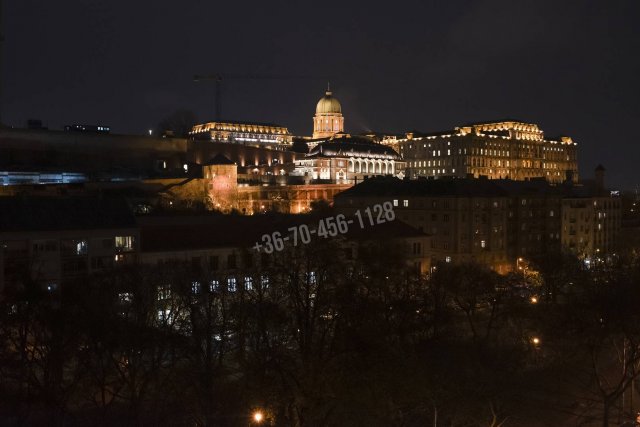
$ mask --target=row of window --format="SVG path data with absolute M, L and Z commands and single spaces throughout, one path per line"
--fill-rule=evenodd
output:
M 268 275 L 263 274 L 258 277 L 250 276 L 238 277 L 232 276 L 221 279 L 213 279 L 204 284 L 198 280 L 191 283 L 191 293 L 194 295 L 199 295 L 206 289 L 209 293 L 228 292 L 234 293 L 240 290 L 250 291 L 254 290 L 257 284 L 264 290 L 268 289 L 270 284 L 270 279 Z M 166 284 L 157 286 L 157 301 L 163 301 L 170 300 L 173 296 L 172 285 Z M 131 302 L 133 297 L 132 293 L 119 293 L 120 303 Z M 305 276 L 311 286 L 317 284 L 317 276 L 315 272 L 310 272 Z
M 64 239 L 60 241 L 60 250 L 66 255 L 85 255 L 88 253 L 89 243 L 87 239 Z M 130 251 L 134 250 L 134 236 L 117 236 L 114 238 L 101 239 L 101 245 L 103 249 L 107 249 L 114 248 L 121 251 Z M 58 241 L 54 240 L 48 240 L 46 241 L 37 241 L 32 244 L 33 252 L 39 253 L 46 252 L 58 252 Z
M 237 253 L 231 253 L 223 257 L 216 255 L 211 255 L 207 257 L 203 256 L 194 256 L 190 258 L 191 267 L 195 270 L 199 270 L 206 266 L 209 271 L 217 271 L 221 269 L 235 269 L 239 268 L 240 264 Z M 185 261 L 182 259 L 157 259 L 157 266 L 170 266 L 176 264 L 181 264 Z M 255 261 L 251 253 L 247 253 L 243 257 L 242 267 L 249 267 L 253 266 Z M 261 253 L 260 262 L 261 267 L 269 265 L 269 256 L 265 253 Z M 223 267 L 221 257 L 226 261 Z
M 484 201 L 476 201 L 474 205 L 475 209 L 482 209 L 490 206 L 494 208 L 498 208 L 504 206 L 500 201 L 494 200 L 494 201 L 487 203 Z M 451 209 L 451 201 L 446 199 L 442 201 L 442 207 L 445 209 Z M 416 207 L 421 208 L 428 207 L 429 203 L 426 203 L 427 206 L 425 206 L 425 202 L 422 200 L 415 201 Z M 433 208 L 437 208 L 441 205 L 438 200 L 431 200 L 430 207 Z M 402 207 L 409 207 L 409 200 L 405 198 L 402 202 Z M 393 199 L 393 207 L 399 207 L 400 199 Z M 466 204 L 462 203 L 460 206 L 461 209 L 467 209 Z M 526 201 L 522 204 L 525 205 Z

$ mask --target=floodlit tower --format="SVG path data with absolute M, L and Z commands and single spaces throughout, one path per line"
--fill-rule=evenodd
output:
M 327 138 L 344 131 L 344 118 L 341 112 L 341 106 L 338 100 L 334 98 L 328 84 L 325 96 L 318 101 L 314 118 L 314 127 L 313 138 Z

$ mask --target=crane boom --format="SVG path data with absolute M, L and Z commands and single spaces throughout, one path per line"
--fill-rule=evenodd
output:
M 279 80 L 302 79 L 312 79 L 315 77 L 303 75 L 290 75 L 268 74 L 257 73 L 255 74 L 245 74 L 223 73 L 212 73 L 214 74 L 202 75 L 194 75 L 192 79 L 196 82 L 205 81 L 211 81 L 215 82 L 215 115 L 216 121 L 220 121 L 221 117 L 222 104 L 221 97 L 221 85 L 224 80 Z

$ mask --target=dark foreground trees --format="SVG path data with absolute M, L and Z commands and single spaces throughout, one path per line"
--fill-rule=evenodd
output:
M 259 409 L 264 415 L 263 425 L 294 426 L 427 426 L 466 427 L 595 425 L 612 427 L 632 412 L 640 356 L 640 296 L 637 267 L 632 264 L 602 266 L 588 270 L 571 261 L 563 273 L 557 267 L 541 273 L 546 282 L 535 292 L 554 292 L 553 298 L 541 295 L 536 305 L 523 293 L 519 276 L 502 277 L 478 265 L 440 265 L 429 278 L 415 275 L 405 264 L 402 249 L 385 242 L 356 244 L 334 241 L 323 241 L 278 253 L 242 274 L 226 275 L 180 263 L 152 267 L 136 266 L 67 284 L 58 292 L 43 291 L 32 286 L 3 300 L 0 324 L 0 425 L 122 425 L 249 426 L 251 412 Z M 256 254 L 238 254 L 247 259 Z

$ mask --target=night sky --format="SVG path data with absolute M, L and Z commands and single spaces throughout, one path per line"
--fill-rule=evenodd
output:
M 499 0 L 360 3 L 262 1 L 258 2 L 90 0 L 4 0 L 3 122 L 21 128 L 29 117 L 40 119 L 53 130 L 72 123 L 111 125 L 113 132 L 142 134 L 176 109 L 192 109 L 202 121 L 213 118 L 213 84 L 192 82 L 192 75 L 219 72 L 309 77 L 273 80 L 230 80 L 223 83 L 223 118 L 276 123 L 287 126 L 296 135 L 311 135 L 315 105 L 330 78 L 335 96 L 342 102 L 346 131 L 372 130 L 390 132 L 446 130 L 468 122 L 512 118 L 538 123 L 548 136 L 571 135 L 579 144 L 580 174 L 589 179 L 599 161 L 606 166 L 608 184 L 630 188 L 640 184 L 638 131 L 640 112 L 640 1 Z

